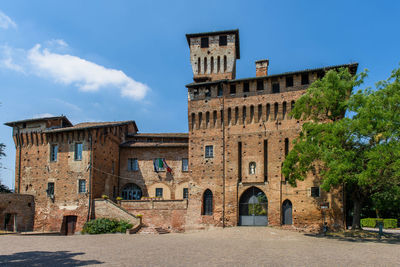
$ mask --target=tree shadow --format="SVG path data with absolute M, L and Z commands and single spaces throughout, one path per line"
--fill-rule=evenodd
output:
M 48 251 L 30 251 L 28 252 L 20 252 L 8 255 L 0 255 L 0 266 L 81 266 L 98 264 L 102 264 L 103 262 L 95 260 L 84 260 L 74 259 L 75 256 L 86 254 L 81 252 L 77 253 L 73 253 L 68 251 L 58 251 L 54 252 Z
M 323 239 L 334 240 L 357 243 L 355 242 L 368 243 L 373 243 L 394 244 L 400 244 L 400 236 L 396 234 L 391 234 L 385 233 L 382 237 L 381 239 L 372 237 L 364 237 L 350 236 L 329 234 L 329 232 L 326 236 L 322 234 L 303 234 L 306 236 Z

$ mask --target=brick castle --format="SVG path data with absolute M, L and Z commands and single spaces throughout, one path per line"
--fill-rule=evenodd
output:
M 236 79 L 236 60 L 240 59 L 239 30 L 216 32 L 187 34 L 194 82 L 187 85 L 188 93 L 188 133 L 139 133 L 135 121 L 73 124 L 64 116 L 25 120 L 5 123 L 12 128 L 16 151 L 15 192 L 34 196 L 34 220 L 33 229 L 47 231 L 79 231 L 87 220 L 102 215 L 128 213 L 132 215 L 141 214 L 141 227 L 178 231 L 213 227 L 247 225 L 285 225 L 312 230 L 318 230 L 325 220 L 331 227 L 341 228 L 345 225 L 344 194 L 340 187 L 327 193 L 319 189 L 320 179 L 317 173 L 312 173 L 295 187 L 288 185 L 281 173 L 282 164 L 304 122 L 290 117 L 290 112 L 297 100 L 312 82 L 322 77 L 327 70 L 346 67 L 355 75 L 358 63 L 268 75 L 269 60 L 256 60 L 256 77 Z

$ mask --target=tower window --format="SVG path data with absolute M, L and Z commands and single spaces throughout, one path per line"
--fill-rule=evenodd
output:
M 308 73 L 305 73 L 301 75 L 301 83 L 302 85 L 309 84 L 309 77 Z
M 183 158 L 182 161 L 182 170 L 183 172 L 187 172 L 188 170 L 188 160 L 187 158 Z
M 318 187 L 311 187 L 311 196 L 314 197 L 320 197 L 320 188 Z
M 205 148 L 205 158 L 213 158 L 213 146 L 211 145 L 207 146 Z
M 78 192 L 81 193 L 86 193 L 86 180 L 82 179 L 79 180 L 78 188 Z
M 220 56 L 218 56 L 217 59 L 217 73 L 220 73 Z
M 239 109 L 237 106 L 235 109 L 235 125 L 238 124 L 239 116 Z
M 199 74 L 201 73 L 201 60 L 199 56 L 197 64 L 198 75 Z
M 75 145 L 75 149 L 74 158 L 76 161 L 81 160 L 82 160 L 82 143 L 76 143 Z
M 227 44 L 227 36 L 225 35 L 223 35 L 219 37 L 219 45 L 222 46 L 226 46 Z
M 257 90 L 264 90 L 264 83 L 261 79 L 261 81 L 257 81 Z
M 206 115 L 206 128 L 210 127 L 209 126 L 210 116 L 210 114 L 207 110 Z
M 293 87 L 293 76 L 287 76 L 286 79 L 286 87 Z
M 272 86 L 272 93 L 279 93 L 280 91 L 280 84 L 278 83 L 273 83 Z
M 289 139 L 287 138 L 285 138 L 285 157 L 288 155 L 289 151 Z
M 243 126 L 245 124 L 246 120 L 246 108 L 247 107 L 243 106 L 242 113 L 242 118 Z
M 285 119 L 286 116 L 287 104 L 286 102 L 283 102 L 282 111 L 282 119 Z
M 228 71 L 227 70 L 227 58 L 228 57 L 224 56 L 224 72 Z
M 205 90 L 205 97 L 211 97 L 211 91 L 210 87 L 207 87 Z
M 244 82 L 243 85 L 243 92 L 245 93 L 249 92 L 249 83 L 248 82 Z
M 136 158 L 128 158 L 128 171 L 137 171 L 139 170 L 138 163 L 138 159 Z
M 249 165 L 249 174 L 255 174 L 256 172 L 256 163 L 254 162 L 250 162 Z
M 270 104 L 267 104 L 266 107 L 266 120 L 267 122 L 270 118 Z
M 201 40 L 201 48 L 208 48 L 209 46 L 209 38 L 207 37 L 202 37 Z
M 50 161 L 54 162 L 57 161 L 58 147 L 58 145 L 51 145 L 50 154 Z
M 217 118 L 217 111 L 214 110 L 213 113 L 213 126 L 215 127 L 216 126 Z
M 277 120 L 278 116 L 278 103 L 275 103 L 274 106 L 274 120 Z
M 236 94 L 236 85 L 235 84 L 231 84 L 230 87 L 230 92 L 231 96 L 232 94 Z
M 219 83 L 218 88 L 217 96 L 222 96 L 223 94 L 223 89 L 221 85 Z
M 188 199 L 189 195 L 188 190 L 188 188 L 183 188 L 183 199 Z
M 205 75 L 207 72 L 207 59 L 208 58 L 204 57 L 204 71 Z

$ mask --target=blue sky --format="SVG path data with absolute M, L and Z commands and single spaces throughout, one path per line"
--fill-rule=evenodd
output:
M 370 72 L 365 86 L 373 86 L 375 82 L 387 78 L 392 69 L 399 67 L 400 34 L 398 34 L 400 1 L 180 1 L 28 1 L 13 0 L 0 2 L 0 141 L 7 145 L 6 151 L 7 157 L 1 160 L 4 168 L 0 170 L 0 178 L 6 185 L 14 187 L 15 148 L 11 136 L 11 128 L 4 126 L 5 122 L 47 115 L 66 115 L 74 123 L 93 121 L 135 120 L 141 132 L 187 132 L 187 95 L 185 84 L 192 82 L 192 75 L 185 33 L 191 33 L 239 28 L 241 57 L 237 65 L 237 78 L 256 76 L 254 60 L 270 58 L 269 73 L 274 74 L 288 71 L 354 62 L 360 62 L 359 71 L 368 68 Z

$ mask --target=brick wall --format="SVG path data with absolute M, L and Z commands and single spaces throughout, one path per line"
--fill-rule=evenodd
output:
M 20 232 L 23 231 L 32 231 L 34 222 L 35 204 L 33 195 L 18 194 L 8 193 L 0 193 L 0 230 L 11 230 Z M 12 214 L 10 219 L 7 225 L 5 225 L 6 218 L 7 214 Z M 14 229 L 14 221 L 16 218 L 16 223 L 17 229 Z

